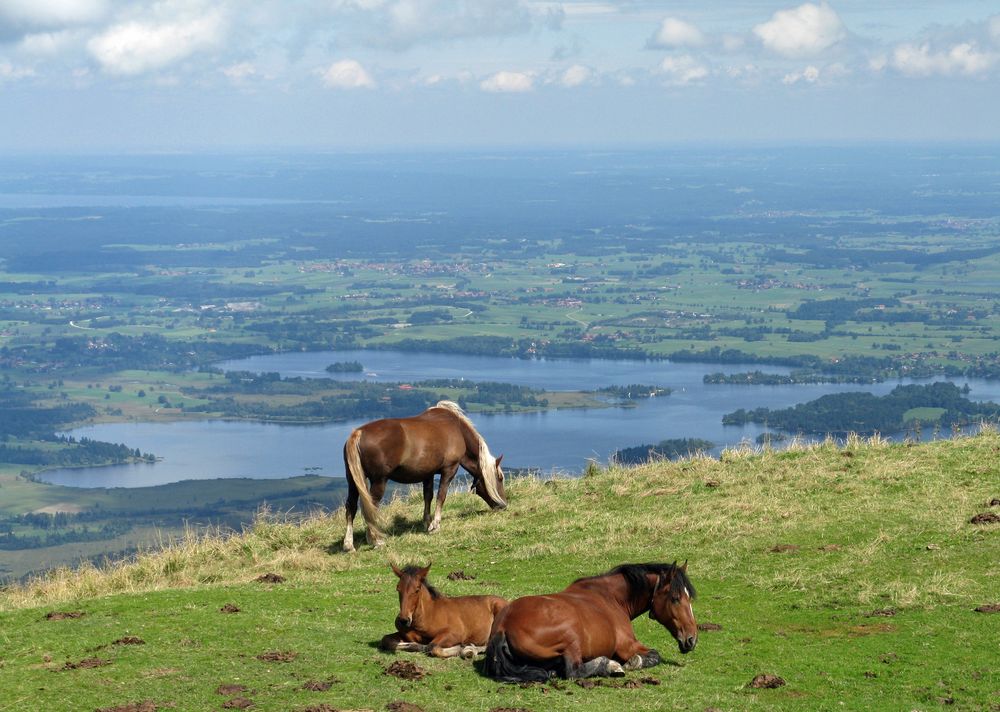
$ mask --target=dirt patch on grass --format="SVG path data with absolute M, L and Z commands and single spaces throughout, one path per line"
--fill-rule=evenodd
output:
M 292 662 L 298 655 L 298 653 L 294 651 L 268 651 L 256 656 L 257 659 L 266 662 Z
M 1000 603 L 983 604 L 974 609 L 976 612 L 989 614 L 996 613 L 1000 613 Z
M 340 709 L 326 703 L 322 703 L 317 705 L 311 705 L 301 709 L 301 712 L 341 712 Z
M 529 709 L 520 707 L 516 708 L 504 707 L 494 707 L 496 708 L 491 708 L 489 712 L 531 712 Z
M 799 546 L 791 544 L 777 544 L 769 550 L 772 553 L 782 553 L 795 552 L 799 550 Z
M 700 631 L 719 631 L 724 628 L 719 624 L 709 622 L 697 623 L 697 629 Z
M 232 696 L 247 691 L 247 686 L 236 684 L 223 684 L 216 688 L 215 693 L 224 696 Z
M 464 570 L 458 570 L 450 573 L 446 576 L 450 580 L 475 580 L 476 576 L 467 574 Z
M 144 640 L 136 636 L 125 636 L 114 641 L 113 641 L 112 645 L 122 646 L 127 645 L 144 645 L 146 644 Z
M 979 525 L 1000 523 L 1000 515 L 993 512 L 985 512 L 975 515 L 970 520 L 970 524 Z
M 282 583 L 286 580 L 284 576 L 274 573 L 266 573 L 256 578 L 255 581 L 262 583 L 275 584 Z
M 385 708 L 390 712 L 425 712 L 423 708 L 415 704 L 400 700 L 399 700 L 388 703 Z
M 254 706 L 254 702 L 248 698 L 242 697 L 235 697 L 221 704 L 223 709 L 247 709 Z
M 302 686 L 302 688 L 309 691 L 327 691 L 332 687 L 332 683 L 313 680 L 305 682 Z
M 74 662 L 68 661 L 62 666 L 61 670 L 65 670 L 88 669 L 106 666 L 111 664 L 110 660 L 94 657 L 92 658 L 86 658 L 78 662 Z
M 97 708 L 95 712 L 157 712 L 161 707 L 151 700 L 145 700 L 140 702 L 131 702 L 115 706 L 101 708 Z M 164 706 L 167 707 L 173 707 L 172 703 Z
M 988 506 L 993 507 L 995 507 L 1000 506 L 1000 498 L 992 498 L 988 504 Z
M 230 603 L 226 603 L 223 607 L 219 608 L 220 612 L 230 614 L 237 613 L 242 610 L 234 604 Z
M 853 637 L 861 637 L 874 634 L 894 632 L 897 626 L 887 623 L 878 623 L 876 624 L 863 624 L 852 626 L 849 630 L 849 634 Z
M 832 552 L 839 551 L 843 548 L 839 545 L 835 544 L 828 544 L 818 548 L 819 551 L 828 552 Z
M 894 608 L 887 608 L 883 609 L 877 609 L 870 612 L 866 617 L 891 617 L 897 615 L 897 610 Z
M 760 674 L 755 676 L 749 684 L 749 687 L 756 689 L 773 689 L 784 686 L 787 684 L 785 680 L 779 676 L 768 674 Z
M 427 671 L 414 663 L 409 661 L 396 661 L 385 668 L 385 674 L 394 676 L 401 679 L 408 680 L 420 680 L 428 674 Z
M 55 621 L 71 619 L 78 619 L 84 616 L 86 612 L 80 611 L 54 611 L 46 614 L 45 617 L 46 620 Z

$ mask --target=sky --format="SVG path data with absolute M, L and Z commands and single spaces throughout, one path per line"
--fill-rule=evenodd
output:
M 201 0 L 0 0 L 0 150 L 7 153 L 293 149 L 337 150 L 529 147 L 606 147 L 720 143 L 993 142 L 1000 140 L 1000 0 L 849 0 L 797 3 L 777 0 Z

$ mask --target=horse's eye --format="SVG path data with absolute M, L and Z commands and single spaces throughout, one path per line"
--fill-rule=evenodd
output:
M 672 600 L 673 604 L 679 604 L 680 602 L 680 597 L 672 597 Z

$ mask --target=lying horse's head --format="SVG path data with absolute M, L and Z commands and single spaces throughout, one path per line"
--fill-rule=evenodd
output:
M 394 565 L 390 564 L 392 571 L 399 579 L 397 590 L 399 597 L 400 609 L 396 621 L 397 630 L 401 631 L 412 626 L 421 598 L 421 590 L 425 587 L 432 598 L 437 598 L 440 594 L 425 581 L 431 566 L 430 562 L 426 567 L 408 566 L 401 570 Z
M 507 507 L 504 485 L 504 476 L 501 466 L 502 454 L 495 459 L 487 452 L 485 456 L 486 462 L 480 463 L 479 474 L 473 473 L 473 482 L 470 489 L 479 496 L 493 509 L 503 509 Z
M 686 574 L 687 561 L 680 568 L 675 563 L 671 570 L 660 574 L 653 593 L 650 611 L 650 617 L 665 626 L 677 641 L 681 653 L 687 653 L 694 649 L 697 642 L 697 626 L 692 607 L 691 601 L 695 596 L 695 591 Z

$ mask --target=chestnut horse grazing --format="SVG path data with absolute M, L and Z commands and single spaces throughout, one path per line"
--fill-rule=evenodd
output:
M 624 564 L 602 575 L 577 580 L 560 593 L 514 599 L 495 619 L 487 647 L 484 670 L 490 677 L 506 682 L 543 681 L 557 675 L 569 678 L 623 675 L 624 671 L 654 666 L 660 662 L 659 654 L 636 640 L 631 621 L 648 610 L 651 618 L 663 624 L 678 642 L 681 654 L 693 650 L 697 641 L 697 627 L 691 604 L 696 592 L 686 576 L 686 563 L 681 567 L 669 563 Z
M 384 636 L 381 642 L 381 649 L 392 651 L 411 651 L 424 652 L 437 657 L 461 656 L 467 658 L 483 652 L 496 614 L 508 604 L 507 600 L 496 596 L 485 595 L 446 597 L 425 581 L 431 564 L 425 567 L 408 566 L 401 570 L 391 564 L 392 570 L 399 579 L 397 590 L 399 594 L 400 610 L 395 622 L 398 633 Z
M 345 551 L 354 551 L 353 524 L 360 498 L 369 543 L 378 546 L 382 537 L 378 522 L 378 508 L 388 480 L 404 483 L 423 483 L 424 505 L 424 523 L 429 533 L 440 528 L 441 514 L 449 486 L 460 465 L 473 476 L 473 489 L 492 509 L 504 509 L 506 505 L 501 458 L 492 456 L 485 441 L 459 406 L 452 401 L 441 401 L 416 417 L 377 420 L 355 428 L 344 445 L 344 458 L 349 491 L 345 502 L 347 527 L 343 545 Z M 434 520 L 430 516 L 434 477 L 441 474 Z M 365 482 L 366 477 L 370 483 L 370 492 Z

